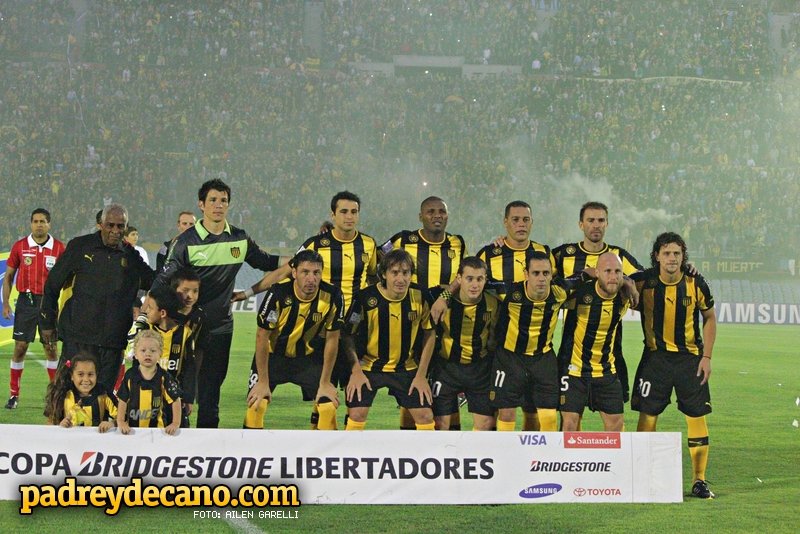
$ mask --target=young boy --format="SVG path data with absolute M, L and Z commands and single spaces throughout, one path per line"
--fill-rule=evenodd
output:
M 180 426 L 181 414 L 181 405 L 179 388 L 175 380 L 158 365 L 164 348 L 162 336 L 150 329 L 138 333 L 134 341 L 134 353 L 138 365 L 127 371 L 118 394 L 117 424 L 122 435 L 130 433 L 131 426 L 141 428 L 164 427 L 167 434 L 174 435 Z M 172 422 L 165 425 L 163 413 L 170 413 Z M 167 405 L 170 410 L 164 410 Z
M 191 334 L 187 348 L 188 353 L 193 355 L 194 365 L 191 375 L 184 371 L 180 382 L 184 393 L 182 397 L 186 427 L 188 427 L 188 416 L 191 415 L 197 387 L 197 372 L 200 368 L 208 339 L 209 330 L 205 324 L 205 313 L 198 303 L 200 291 L 200 278 L 194 269 L 187 267 L 176 271 L 170 279 L 170 285 L 177 293 L 182 305 L 179 309 L 179 320 Z
M 150 291 L 146 297 L 142 307 L 142 314 L 132 327 L 129 338 L 135 338 L 140 331 L 153 330 L 162 336 L 163 343 L 162 352 L 158 362 L 161 368 L 172 376 L 180 387 L 183 404 L 181 426 L 185 428 L 189 427 L 189 417 L 196 390 L 196 372 L 197 366 L 194 351 L 195 341 L 200 331 L 199 323 L 187 320 L 187 316 L 181 313 L 183 302 L 175 291 L 168 287 L 160 287 Z M 171 417 L 169 413 L 164 415 L 167 424 L 171 423 Z M 134 367 L 138 364 L 134 361 Z

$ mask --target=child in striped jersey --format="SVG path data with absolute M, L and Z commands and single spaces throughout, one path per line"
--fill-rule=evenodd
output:
M 45 414 L 49 423 L 67 428 L 75 426 L 97 426 L 101 434 L 113 428 L 117 413 L 116 398 L 111 394 L 107 394 L 97 382 L 97 366 L 93 356 L 80 351 L 59 369 L 53 383 L 48 386 L 45 402 Z
M 159 366 L 163 348 L 163 340 L 160 334 L 152 330 L 145 330 L 136 335 L 134 342 L 134 351 L 138 365 L 127 371 L 118 393 L 119 397 L 117 423 L 122 434 L 129 434 L 132 427 L 147 428 L 162 427 L 168 435 L 174 435 L 180 426 L 181 420 L 181 405 L 179 388 L 173 377 Z M 172 422 L 165 426 L 164 421 L 163 410 L 171 410 Z

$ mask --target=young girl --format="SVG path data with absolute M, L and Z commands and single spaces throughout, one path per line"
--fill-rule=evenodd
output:
M 160 334 L 153 330 L 145 330 L 136 335 L 133 343 L 134 355 L 139 365 L 130 369 L 126 372 L 118 393 L 117 424 L 122 434 L 129 434 L 131 426 L 140 428 L 157 427 L 164 427 L 162 408 L 167 407 L 172 410 L 172 423 L 165 427 L 165 432 L 170 435 L 174 434 L 180 426 L 181 418 L 181 404 L 179 388 L 174 378 L 159 366 L 163 348 L 163 340 Z
M 116 399 L 105 392 L 101 385 L 97 385 L 96 361 L 90 354 L 80 352 L 64 363 L 58 371 L 53 383 L 48 386 L 45 402 L 45 414 L 51 424 L 57 424 L 63 427 L 82 426 L 96 426 L 102 434 L 114 427 L 114 422 L 117 415 Z

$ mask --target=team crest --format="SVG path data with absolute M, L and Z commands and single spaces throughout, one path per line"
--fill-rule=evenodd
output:
M 312 322 L 317 323 L 321 321 L 322 319 L 322 313 L 318 312 L 314 312 L 312 315 Z
M 30 265 L 34 262 L 33 261 L 31 257 L 25 257 L 24 262 L 24 264 L 29 266 Z
M 496 256 L 496 255 L 500 255 L 502 253 L 502 249 L 500 247 L 496 247 L 492 250 L 492 254 Z
M 494 401 L 495 399 L 495 393 L 494 391 L 490 391 L 489 394 L 489 399 L 490 401 Z
M 374 307 L 377 306 L 378 301 L 376 297 L 370 297 L 367 301 L 367 305 L 370 307 Z
M 418 236 L 414 234 L 411 235 L 410 234 L 408 239 L 410 243 L 417 243 L 419 240 Z
M 576 247 L 572 245 L 569 245 L 566 249 L 566 254 L 571 255 L 575 254 L 576 252 Z
M 181 345 L 179 344 L 172 344 L 171 348 L 171 352 L 174 354 L 180 354 L 181 350 Z
M 418 312 L 414 311 L 410 311 L 409 313 L 408 311 L 408 320 L 411 322 L 413 322 L 417 320 L 418 316 Z
M 583 297 L 583 302 L 586 304 L 590 304 L 593 300 L 593 299 L 592 295 L 588 295 L 588 294 Z
M 454 250 L 450 249 L 447 252 L 448 258 L 453 259 L 454 259 L 456 254 Z
M 127 258 L 123 258 L 125 257 L 121 258 L 120 263 L 122 268 L 127 268 L 128 264 Z
M 645 287 L 648 288 L 653 288 L 657 286 L 657 280 L 655 279 L 648 279 L 645 284 Z
M 369 254 L 367 253 L 362 253 L 361 259 L 364 264 L 368 264 L 369 262 Z
M 240 257 L 241 253 L 240 247 L 231 247 L 230 251 L 233 258 L 237 259 Z
M 284 300 L 284 304 L 285 306 L 289 306 L 291 305 L 293 301 L 292 298 L 287 296 Z
M 692 305 L 692 298 L 691 296 L 687 296 L 682 298 L 682 304 L 684 307 L 688 307 Z
M 330 245 L 331 243 L 329 239 L 327 238 L 322 238 L 320 241 L 320 246 L 325 247 L 331 246 Z
M 520 291 L 514 291 L 512 294 L 512 300 L 518 302 L 520 302 L 522 299 L 522 295 Z

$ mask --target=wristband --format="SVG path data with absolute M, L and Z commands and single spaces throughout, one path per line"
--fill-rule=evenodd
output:
M 706 358 L 710 360 L 711 358 L 711 356 L 709 356 L 703 355 L 702 358 Z
M 252 287 L 248 288 L 244 291 L 244 293 L 245 297 L 248 298 L 252 297 L 254 294 Z
M 448 289 L 444 289 L 441 293 L 439 297 L 445 299 L 443 300 L 448 301 L 452 298 L 452 294 Z

